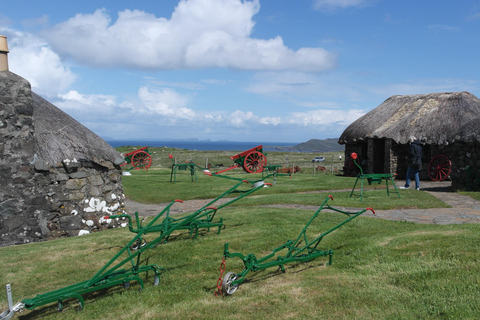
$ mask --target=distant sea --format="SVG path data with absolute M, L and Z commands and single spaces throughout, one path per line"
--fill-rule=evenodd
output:
M 264 151 L 275 151 L 275 147 L 285 147 L 297 145 L 298 143 L 265 142 L 247 142 L 225 141 L 196 141 L 188 140 L 166 141 L 157 141 L 135 140 L 106 140 L 113 148 L 124 146 L 135 146 L 164 147 L 203 151 L 242 151 L 250 149 L 262 144 Z

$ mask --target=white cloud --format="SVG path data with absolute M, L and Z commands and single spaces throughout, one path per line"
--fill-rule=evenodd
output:
M 8 57 L 9 61 L 9 70 L 28 80 L 35 92 L 49 96 L 55 96 L 69 88 L 74 82 L 76 77 L 70 69 L 62 63 L 60 58 L 47 44 L 44 40 L 26 32 L 22 32 L 9 29 L 2 29 L 0 32 L 7 35 L 9 51 Z
M 442 35 L 444 31 L 449 32 L 456 32 L 461 31 L 461 28 L 457 26 L 453 26 L 441 24 L 431 24 L 433 25 L 428 25 L 428 31 L 435 33 L 442 33 Z
M 250 37 L 255 23 L 252 18 L 260 9 L 259 1 L 233 0 L 226 1 L 208 0 L 181 0 L 169 20 L 163 17 L 158 18 L 151 14 L 138 10 L 125 10 L 118 13 L 118 19 L 113 22 L 105 9 L 98 9 L 92 14 L 80 14 L 41 33 L 59 54 L 73 58 L 87 65 L 105 66 L 118 66 L 151 69 L 168 69 L 221 67 L 245 70 L 282 70 L 289 69 L 307 71 L 321 71 L 334 68 L 336 60 L 336 55 L 322 48 L 301 48 L 295 51 L 285 46 L 280 36 L 270 39 L 256 39 Z
M 305 126 L 327 125 L 346 126 L 365 114 L 366 112 L 363 110 L 354 109 L 350 110 L 343 110 L 321 109 L 304 112 L 293 112 L 289 118 L 288 123 L 293 124 L 297 124 Z
M 343 9 L 351 7 L 361 7 L 365 5 L 369 0 L 314 0 L 314 1 L 313 5 L 316 10 L 323 11 L 333 11 L 337 9 Z
M 229 120 L 232 125 L 236 127 L 244 126 L 247 121 L 248 121 L 255 117 L 251 111 L 245 112 L 237 110 L 230 115 Z
M 228 116 L 228 121 L 232 126 L 237 127 L 247 127 L 251 125 L 257 125 L 257 124 L 269 126 L 275 126 L 280 124 L 284 121 L 279 117 L 260 117 L 256 115 L 250 111 L 245 112 L 243 111 L 236 110 Z
M 186 107 L 188 101 L 187 98 L 181 95 L 173 89 L 166 88 L 161 90 L 153 91 L 146 87 L 141 87 L 137 93 L 142 104 L 141 108 L 136 111 L 171 117 L 172 120 L 177 119 L 195 119 L 198 115 L 191 109 Z
M 380 96 L 387 97 L 394 95 L 405 95 L 420 94 L 436 92 L 473 91 L 477 89 L 479 81 L 478 80 L 464 79 L 456 79 L 441 78 L 437 79 L 420 79 L 402 83 L 397 83 L 382 85 L 367 85 L 365 84 L 359 85 L 365 92 L 369 92 Z
M 57 101 L 57 106 L 61 106 L 64 111 L 69 112 L 75 111 L 79 112 L 86 111 L 95 111 L 95 113 L 99 115 L 110 114 L 114 112 L 117 107 L 116 98 L 115 96 L 107 95 L 90 94 L 90 95 L 80 93 L 74 90 L 70 90 L 70 91 L 64 94 L 59 94 L 58 98 L 62 99 Z

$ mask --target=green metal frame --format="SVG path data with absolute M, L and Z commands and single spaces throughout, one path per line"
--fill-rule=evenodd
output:
M 264 170 L 262 172 L 262 178 L 264 174 L 269 174 L 270 172 L 274 173 L 283 166 L 281 165 L 266 165 L 265 167 L 264 165 Z
M 391 173 L 375 174 L 364 174 L 362 168 L 356 161 L 356 153 L 355 158 L 352 156 L 353 161 L 355 165 L 359 168 L 360 172 L 351 191 L 350 198 L 354 195 L 356 196 L 360 196 L 360 200 L 363 201 L 363 192 L 364 180 L 366 179 L 369 185 L 376 183 L 381 184 L 382 180 L 386 180 L 386 186 L 387 196 L 390 196 L 389 180 L 393 186 L 398 197 L 401 198 L 400 194 L 394 181 L 393 178 L 396 175 Z M 356 187 L 359 180 L 361 181 L 361 186 L 360 195 L 353 193 Z
M 172 182 L 176 183 L 176 174 L 178 170 L 190 171 L 191 181 L 191 182 L 195 182 L 197 181 L 196 168 L 201 168 L 199 169 L 205 170 L 205 168 L 203 168 L 195 164 L 191 163 L 187 163 L 175 164 L 176 163 L 172 164 L 171 177 L 170 182 Z
M 172 165 L 170 182 L 176 183 L 176 177 L 177 171 L 181 170 L 185 171 L 189 170 L 191 178 L 191 182 L 195 182 L 197 181 L 196 168 L 198 168 L 204 171 L 207 170 L 207 169 L 197 165 L 192 162 L 188 163 L 175 163 L 175 162 L 172 155 L 169 155 L 169 157 L 172 161 Z
M 9 304 L 9 310 L 0 315 L 0 320 L 8 319 L 16 312 L 25 308 L 30 310 L 54 302 L 58 302 L 58 309 L 62 310 L 64 301 L 68 299 L 78 299 L 80 310 L 84 308 L 84 300 L 83 295 L 92 292 L 118 285 L 128 287 L 131 281 L 138 281 L 140 285 L 140 290 L 144 288 L 144 281 L 138 276 L 151 270 L 154 274 L 154 285 L 158 285 L 162 269 L 155 264 L 141 265 L 141 256 L 143 252 L 161 243 L 166 242 L 172 233 L 179 230 L 190 230 L 190 237 L 195 230 L 195 239 L 198 235 L 199 229 L 206 228 L 208 232 L 211 227 L 218 227 L 218 234 L 223 226 L 223 219 L 213 222 L 216 212 L 221 209 L 264 187 L 265 183 L 263 180 L 256 181 L 242 180 L 216 198 L 205 205 L 190 215 L 176 219 L 170 216 L 170 208 L 177 202 L 183 202 L 179 199 L 171 202 L 144 227 L 135 212 L 136 228 L 133 227 L 132 218 L 127 214 L 106 216 L 105 219 L 128 218 L 128 226 L 130 231 L 136 234 L 115 256 L 90 279 L 79 283 L 46 293 L 37 295 L 33 298 L 24 300 L 13 307 Z M 238 195 L 216 207 L 211 206 L 221 199 L 234 193 Z M 155 239 L 147 243 L 143 236 L 150 233 L 160 233 Z M 241 190 L 240 186 L 250 184 L 252 188 Z M 11 300 L 10 284 L 7 284 L 7 291 Z M 161 223 L 155 224 L 163 215 L 164 217 Z M 131 268 L 121 268 L 126 264 L 130 264 Z
M 328 196 L 319 208 L 313 215 L 296 239 L 295 241 L 289 240 L 284 244 L 276 248 L 269 254 L 259 259 L 252 253 L 245 255 L 241 253 L 231 253 L 229 250 L 229 243 L 225 243 L 224 248 L 224 258 L 240 258 L 244 264 L 244 269 L 240 273 L 228 272 L 223 279 L 221 286 L 217 284 L 217 289 L 222 293 L 226 295 L 233 295 L 250 271 L 260 271 L 269 268 L 278 266 L 285 273 L 285 264 L 297 262 L 307 262 L 320 257 L 329 257 L 327 265 L 331 265 L 334 251 L 332 249 L 324 251 L 316 248 L 324 237 L 365 212 L 365 211 L 370 210 L 375 213 L 373 209 L 367 208 L 357 212 L 348 212 L 332 207 L 327 203 L 329 199 L 333 200 L 333 196 Z M 312 240 L 309 240 L 307 236 L 307 229 L 323 209 L 329 209 L 347 215 L 347 219 L 329 230 L 321 234 Z M 277 255 L 277 253 L 287 250 L 285 255 Z

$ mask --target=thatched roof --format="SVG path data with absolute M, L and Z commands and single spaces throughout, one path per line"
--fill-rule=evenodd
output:
M 379 106 L 348 126 L 339 139 L 339 144 L 353 143 L 369 138 L 389 138 L 400 144 L 406 144 L 409 137 L 413 135 L 418 139 L 430 144 L 444 145 L 459 139 L 458 133 L 466 124 L 475 119 L 480 120 L 480 99 L 467 92 L 454 92 L 452 93 L 435 93 L 414 95 L 392 96 Z
M 468 142 L 480 142 L 480 120 L 478 119 L 473 119 L 458 130 L 456 134 L 456 138 L 461 141 Z
M 118 152 L 101 138 L 55 106 L 38 95 L 32 92 L 33 104 L 34 108 L 33 115 L 33 121 L 35 130 L 34 135 L 36 142 L 35 151 L 38 157 L 53 165 L 63 160 L 84 160 L 97 162 L 107 160 L 119 164 L 123 159 Z

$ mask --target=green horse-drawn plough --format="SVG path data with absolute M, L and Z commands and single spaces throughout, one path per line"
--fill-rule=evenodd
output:
M 332 257 L 334 252 L 332 249 L 326 250 L 319 249 L 318 246 L 324 237 L 368 210 L 370 210 L 374 213 L 373 209 L 369 208 L 363 209 L 357 212 L 346 212 L 328 205 L 328 200 L 333 200 L 333 196 L 328 196 L 319 208 L 313 215 L 306 225 L 294 241 L 288 240 L 282 245 L 276 248 L 269 254 L 259 259 L 252 253 L 245 255 L 241 253 L 231 253 L 229 250 L 229 243 L 225 243 L 224 248 L 224 257 L 220 268 L 221 272 L 219 280 L 217 282 L 217 288 L 216 295 L 233 295 L 250 271 L 259 271 L 274 267 L 278 267 L 285 273 L 284 265 L 297 262 L 307 262 L 320 257 L 329 257 L 328 265 L 332 265 Z M 327 209 L 334 211 L 342 213 L 348 217 L 347 219 L 327 231 L 320 234 L 312 239 L 307 236 L 307 229 L 317 217 L 321 211 Z M 236 258 L 241 258 L 244 264 L 244 268 L 240 273 L 228 272 L 224 277 L 223 274 L 225 267 L 225 258 Z

